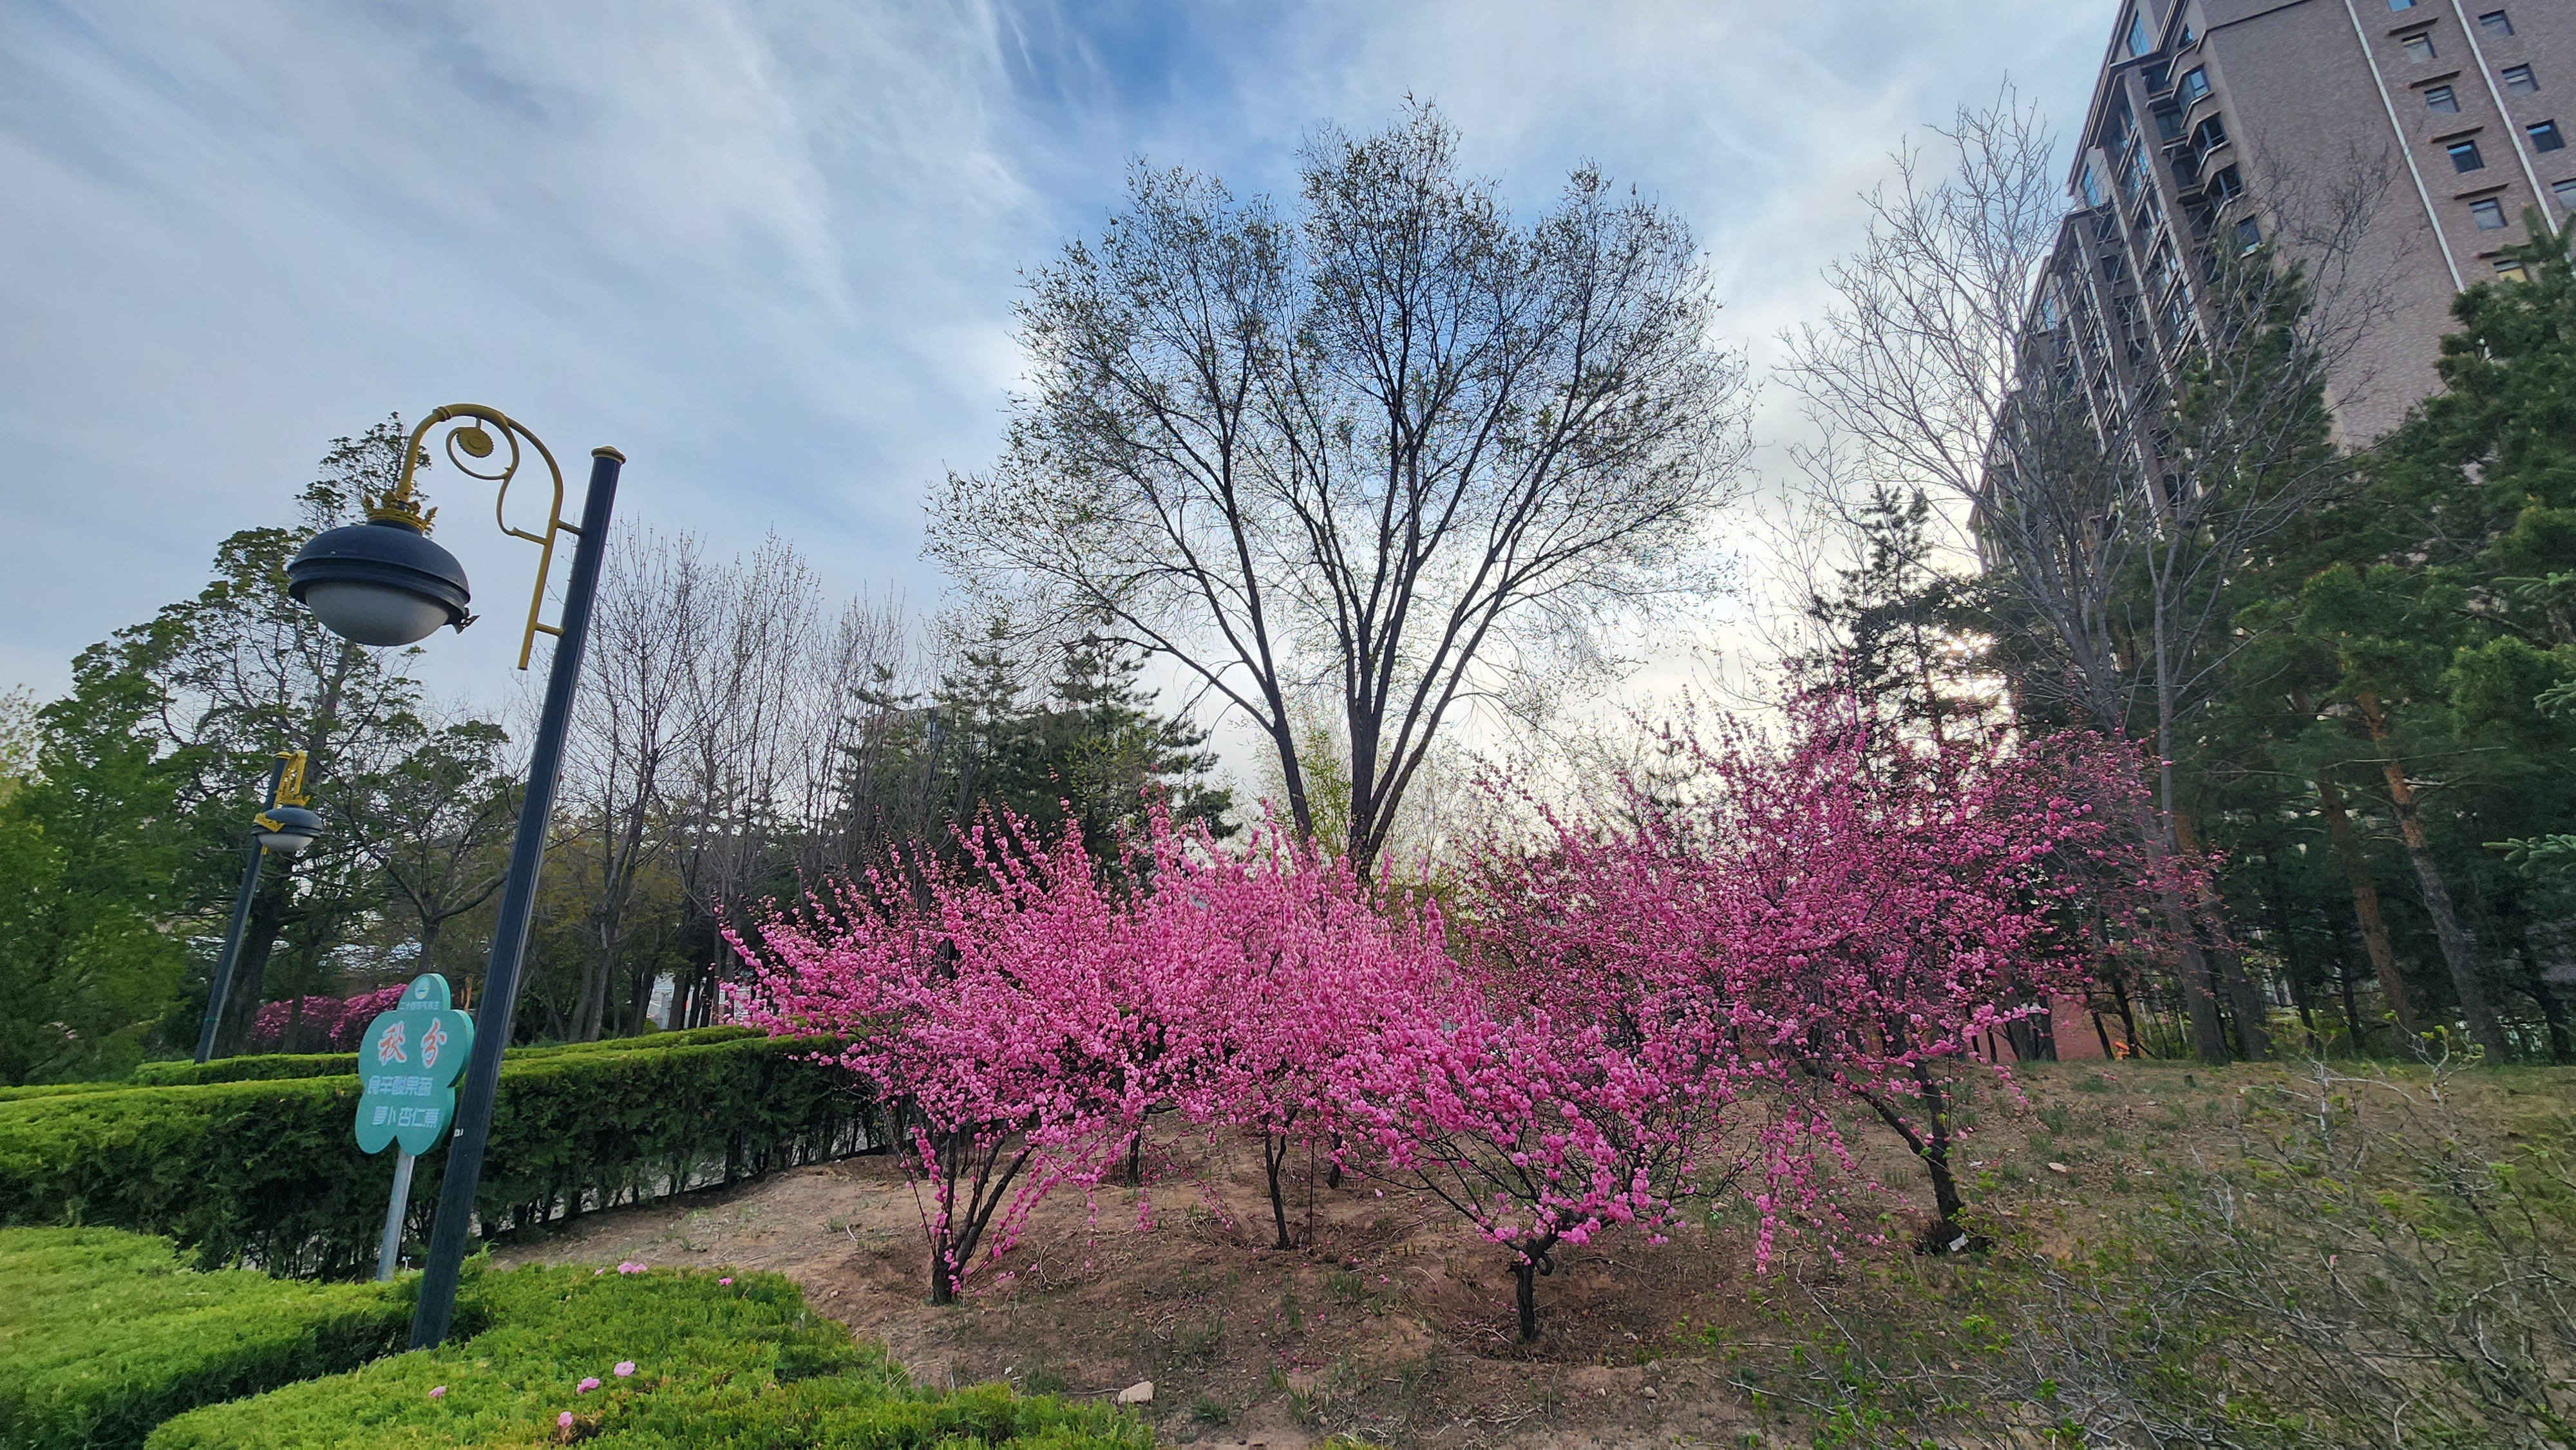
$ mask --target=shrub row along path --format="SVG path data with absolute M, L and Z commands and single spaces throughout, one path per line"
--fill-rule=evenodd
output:
M 1270 1252 L 1258 1146 L 1166 1131 L 1147 1153 L 1146 1191 L 1104 1186 L 1089 1208 L 1077 1191 L 1051 1198 L 993 1278 L 955 1307 L 930 1307 L 916 1200 L 893 1162 L 875 1157 L 800 1169 L 727 1191 L 586 1217 L 540 1241 L 504 1246 L 500 1263 L 731 1265 L 779 1272 L 801 1284 L 815 1308 L 879 1339 L 928 1386 L 1007 1380 L 1022 1389 L 1106 1397 L 1141 1379 L 1156 1385 L 1148 1413 L 1166 1443 L 1296 1450 L 1345 1431 L 1403 1445 L 1606 1447 L 1807 1442 L 1807 1425 L 1774 1401 L 1761 1410 L 1739 1384 L 1783 1357 L 1819 1302 L 1860 1311 L 1938 1314 L 1949 1265 L 1924 1263 L 1899 1248 L 1757 1276 L 1751 1264 L 1751 1213 L 1725 1204 L 1663 1248 L 1627 1236 L 1568 1255 L 1542 1285 L 1544 1337 L 1533 1347 L 1514 1344 L 1510 1278 L 1497 1251 L 1461 1230 L 1453 1216 L 1379 1191 L 1365 1178 L 1312 1186 L 1311 1242 L 1294 1252 Z M 1976 1272 L 2009 1272 L 2009 1258 L 2072 1254 L 2160 1196 L 2159 1170 L 2230 1153 L 2241 1090 L 2282 1070 L 2095 1063 L 2036 1068 L 2025 1073 L 2026 1107 L 1985 1086 L 1967 1110 L 1977 1127 L 1960 1154 L 2004 1247 Z M 1910 1199 L 1923 1198 L 1909 1161 L 1892 1153 L 1867 1166 Z M 1887 1224 L 1901 1246 L 1911 1221 Z

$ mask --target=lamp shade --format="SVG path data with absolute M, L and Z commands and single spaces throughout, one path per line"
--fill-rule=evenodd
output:
M 289 595 L 313 610 L 328 629 L 358 644 L 381 647 L 408 645 L 426 637 L 443 623 L 461 630 L 471 618 L 466 609 L 471 597 L 465 573 L 455 557 L 412 524 L 396 519 L 379 519 L 325 531 L 308 542 L 288 565 Z
M 299 856 L 322 831 L 322 817 L 306 808 L 280 805 L 272 807 L 254 820 L 255 833 L 260 845 L 269 850 L 290 857 Z

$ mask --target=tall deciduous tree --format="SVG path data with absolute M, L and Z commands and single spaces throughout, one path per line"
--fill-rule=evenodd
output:
M 316 798 L 327 815 L 339 812 L 337 792 L 385 762 L 387 724 L 417 704 L 418 686 L 401 672 L 403 656 L 374 653 L 343 641 L 286 596 L 285 565 L 312 533 L 351 520 L 364 495 L 389 490 L 399 474 L 405 435 L 398 417 L 335 442 L 302 492 L 295 524 L 240 530 L 218 545 L 212 578 L 201 591 L 86 652 L 78 669 L 133 695 L 139 729 L 174 772 L 174 800 L 193 837 L 184 867 L 191 911 L 216 920 L 230 901 L 251 816 L 274 752 L 304 751 Z M 216 1051 L 235 1052 L 264 993 L 273 951 L 283 940 L 300 994 L 333 972 L 327 956 L 375 906 L 371 877 L 347 829 L 327 831 L 292 871 L 272 869 L 253 905 Z
M 1744 370 L 1707 339 L 1716 302 L 1683 222 L 1583 168 L 1548 213 L 1522 224 L 1459 165 L 1457 134 L 1429 106 L 1415 106 L 1387 130 L 1361 139 L 1324 129 L 1306 145 L 1294 213 L 1234 197 L 1215 179 L 1136 167 L 1125 212 L 1034 275 L 1019 314 L 1032 377 L 1000 463 L 983 475 L 952 475 L 932 506 L 931 545 L 955 576 L 1017 595 L 1023 621 L 1061 637 L 1106 618 L 1121 640 L 1174 661 L 1263 732 L 1279 760 L 1292 819 L 1311 836 L 1316 822 L 1289 701 L 1307 681 L 1328 685 L 1347 724 L 1351 856 L 1373 859 L 1440 727 L 1465 700 L 1497 698 L 1529 707 L 1569 681 L 1611 668 L 1604 623 L 1702 587 L 1693 535 L 1732 490 L 1743 446 Z
M 2124 391 L 2085 375 L 2077 336 L 2107 350 L 2106 309 L 2089 295 L 2033 297 L 2066 218 L 2054 141 L 2041 117 L 2007 92 L 1989 109 L 1964 109 L 1944 136 L 1954 155 L 1947 175 L 1928 175 L 1912 152 L 1901 156 L 1897 185 L 1873 196 L 1865 246 L 1826 273 L 1838 301 L 1824 320 L 1791 337 L 1786 379 L 1865 485 L 1944 497 L 1995 589 L 1998 621 L 2017 631 L 2015 686 L 2028 702 L 2110 735 L 2153 740 L 2159 790 L 2138 826 L 2155 851 L 2190 855 L 2191 834 L 2173 774 L 2187 718 L 2206 703 L 2237 640 L 2228 630 L 2240 583 L 2275 535 L 2346 488 L 2347 466 L 2332 446 L 2325 379 L 2358 345 L 2383 302 L 2351 268 L 2381 185 L 2368 169 L 2284 194 L 2265 224 L 2270 243 L 2247 256 L 2175 236 L 2158 255 L 2192 272 L 2189 301 L 2159 319 L 2134 314 L 2147 367 Z M 2247 1050 L 2260 1052 L 2262 1004 L 2206 901 L 2165 901 L 2198 1052 L 2214 1062 L 2231 1056 L 2218 992 L 2225 989 Z M 2201 948 L 2217 946 L 2218 975 Z

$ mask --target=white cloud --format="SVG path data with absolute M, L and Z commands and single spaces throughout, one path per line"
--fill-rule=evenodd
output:
M 1577 161 L 1594 159 L 1692 218 L 1729 301 L 1721 326 L 1767 361 L 1769 335 L 1817 307 L 1816 267 L 1852 243 L 1863 189 L 1898 136 L 1990 92 L 2008 70 L 2067 116 L 2080 102 L 2113 8 L 2103 0 L 1814 0 L 1794 7 L 1729 0 L 1318 0 L 1282 6 L 1239 0 L 610 0 L 372 7 L 299 0 L 16 2 L 0 10 L 0 508 L 1 679 L 58 689 L 72 651 L 194 589 L 222 533 L 277 517 L 327 440 L 385 414 L 469 398 L 510 408 L 571 459 L 606 441 L 630 455 L 623 514 L 747 547 L 772 525 L 800 541 L 839 585 L 936 590 L 917 552 L 920 490 L 943 469 L 989 458 L 1002 426 L 1016 273 L 1105 215 L 1129 155 L 1216 171 L 1245 191 L 1283 187 L 1298 138 L 1321 119 L 1370 128 L 1408 92 L 1438 101 L 1466 132 L 1470 161 L 1535 209 Z M 527 564 L 479 526 L 441 531 L 497 596 L 516 592 Z M 470 636 L 438 651 L 442 685 L 492 690 L 502 643 Z

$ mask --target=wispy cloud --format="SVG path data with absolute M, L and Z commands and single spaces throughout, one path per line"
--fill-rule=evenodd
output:
M 1724 325 L 1752 347 L 1817 305 L 1816 266 L 1851 243 L 1861 190 L 1894 140 L 2013 75 L 2065 113 L 2078 103 L 2112 10 L 2106 0 L 1814 0 L 1794 7 L 1729 0 L 1318 0 L 1284 5 L 1228 0 L 618 0 L 532 5 L 476 0 L 394 8 L 283 0 L 102 5 L 20 0 L 0 11 L 0 493 L 9 527 L 0 530 L 0 678 L 58 688 L 70 652 L 195 587 L 216 537 L 277 516 L 326 440 L 383 415 L 471 397 L 511 408 L 571 455 L 614 441 L 631 457 L 626 510 L 742 547 L 773 526 L 797 538 L 840 584 L 936 590 L 917 554 L 920 490 L 943 469 L 990 457 L 1017 362 L 1008 314 L 1019 270 L 1100 221 L 1131 155 L 1219 172 L 1245 191 L 1284 187 L 1298 139 L 1320 120 L 1374 126 L 1408 93 L 1437 100 L 1467 131 L 1470 159 L 1533 207 L 1588 158 L 1692 217 L 1730 301 Z M 451 534 L 478 579 L 519 579 L 526 564 L 480 530 Z M 498 650 L 442 649 L 441 679 L 488 684 Z

